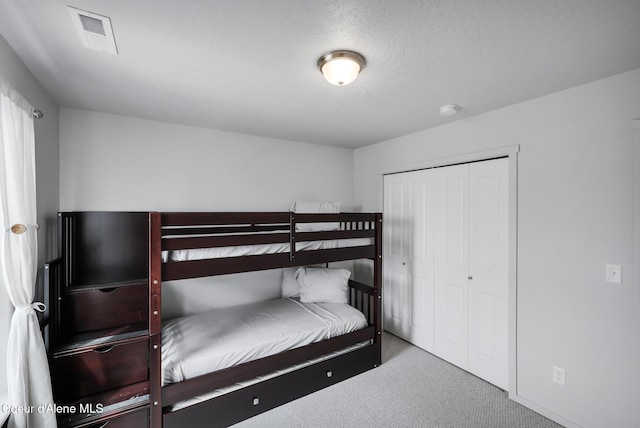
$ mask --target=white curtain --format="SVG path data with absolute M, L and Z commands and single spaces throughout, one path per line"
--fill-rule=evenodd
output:
M 50 377 L 46 353 L 35 310 L 43 311 L 43 303 L 33 303 L 37 268 L 37 232 L 35 170 L 35 139 L 32 107 L 9 85 L 0 81 L 0 286 L 4 286 L 14 307 L 10 328 L 7 351 L 7 381 L 10 405 L 14 407 L 9 418 L 9 428 L 41 428 L 56 427 L 55 413 L 38 411 L 53 402 Z

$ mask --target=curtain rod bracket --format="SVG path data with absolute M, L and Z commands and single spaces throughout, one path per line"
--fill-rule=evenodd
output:
M 44 115 L 42 111 L 40 110 L 34 109 L 33 112 L 33 118 L 36 119 L 41 119 Z

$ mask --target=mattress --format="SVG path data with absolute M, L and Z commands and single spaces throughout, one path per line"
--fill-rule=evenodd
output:
M 367 321 L 361 312 L 347 304 L 335 303 L 302 303 L 293 298 L 272 300 L 228 308 L 218 309 L 169 321 L 162 327 L 162 382 L 163 386 L 292 349 L 367 327 Z
M 290 243 L 275 243 L 273 244 L 245 245 L 241 246 L 208 248 L 181 250 L 163 251 L 162 256 L 162 262 L 173 261 L 171 262 L 234 257 L 282 253 L 290 252 Z M 372 238 L 354 238 L 349 239 L 310 241 L 296 243 L 296 251 L 301 251 L 342 248 L 372 245 L 373 241 Z

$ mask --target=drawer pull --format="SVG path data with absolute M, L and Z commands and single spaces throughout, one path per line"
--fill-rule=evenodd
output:
M 111 287 L 109 288 L 103 288 L 99 289 L 100 292 L 107 293 L 111 293 L 117 290 L 119 288 L 115 287 Z
M 102 354 L 110 352 L 114 347 L 116 345 L 110 345 L 112 346 L 107 346 L 96 348 L 93 351 L 93 352 Z

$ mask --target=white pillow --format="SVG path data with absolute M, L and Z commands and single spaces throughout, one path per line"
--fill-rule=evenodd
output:
M 340 213 L 341 202 L 329 201 L 312 202 L 304 201 L 296 201 L 291 205 L 290 210 L 295 213 Z M 296 224 L 296 231 L 306 232 L 309 231 L 334 231 L 339 230 L 341 224 L 333 222 L 323 222 L 319 223 L 304 223 Z
M 304 303 L 316 303 L 325 302 L 348 303 L 348 281 L 352 272 L 346 269 L 318 268 L 299 268 L 295 275 L 300 286 L 300 301 Z
M 329 201 L 312 202 L 304 201 L 296 201 L 290 206 L 290 211 L 297 213 L 340 213 L 341 202 Z
M 292 267 L 290 268 L 284 268 L 283 273 L 281 289 L 283 298 L 296 297 L 300 297 L 300 285 L 296 278 L 297 269 L 298 270 L 303 268 Z

